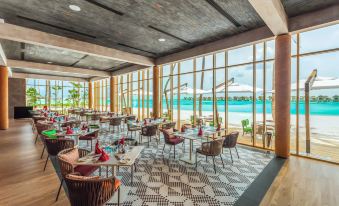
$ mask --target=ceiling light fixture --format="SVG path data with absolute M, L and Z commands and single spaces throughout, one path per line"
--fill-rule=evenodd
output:
M 161 42 L 165 42 L 167 40 L 163 38 L 159 38 L 158 41 Z
M 69 8 L 74 11 L 78 12 L 82 10 L 81 9 L 79 6 L 75 5 L 69 5 Z
M 54 62 L 49 62 L 51 61 L 47 62 L 48 64 L 52 64 Z

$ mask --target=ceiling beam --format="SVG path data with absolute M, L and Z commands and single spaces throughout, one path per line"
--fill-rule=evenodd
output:
M 99 57 L 106 58 L 119 61 L 132 63 L 142 65 L 150 66 L 154 65 L 154 59 L 147 57 L 118 50 L 116 49 L 105 47 L 98 45 L 65 37 L 52 34 L 40 31 L 19 26 L 11 24 L 4 23 L 0 23 L 0 38 L 14 41 L 32 44 L 47 47 L 61 49 Z
M 274 35 L 277 35 L 284 34 L 288 33 L 288 18 L 281 2 L 281 0 L 249 0 L 249 2 L 253 7 L 265 23 L 270 29 Z
M 339 4 L 320 10 L 293 17 L 289 19 L 289 31 L 292 32 L 300 32 L 309 29 L 314 29 L 334 24 L 339 23 Z
M 1 45 L 1 42 L 0 44 L 0 65 L 5 66 L 7 66 L 7 59 L 3 49 Z
M 88 80 L 92 82 L 94 81 L 97 81 L 109 78 L 107 77 L 93 77 Z
M 71 77 L 65 77 L 59 76 L 47 75 L 33 74 L 23 73 L 19 73 L 13 72 L 11 77 L 9 78 L 14 78 L 27 79 L 31 78 L 32 79 L 36 79 L 53 80 L 69 81 L 82 82 L 88 82 L 88 79 L 83 78 Z
M 9 67 L 16 68 L 27 68 L 35 70 L 39 70 L 55 72 L 59 72 L 61 76 L 63 74 L 68 74 L 68 75 L 72 74 L 76 74 L 92 76 L 109 77 L 111 72 L 93 70 L 64 66 L 49 64 L 40 63 L 25 61 L 8 59 L 7 62 Z
M 220 51 L 227 49 L 234 48 L 246 45 L 252 44 L 255 42 L 257 42 L 274 37 L 274 36 L 268 27 L 265 26 L 260 28 L 252 30 L 245 32 L 216 41 L 202 45 L 194 47 L 190 49 L 175 53 L 162 57 L 156 58 L 156 65 L 160 65 L 187 59 Z
M 125 67 L 111 72 L 111 76 L 116 76 L 132 72 L 148 68 L 150 67 L 138 65 L 133 65 L 131 66 Z

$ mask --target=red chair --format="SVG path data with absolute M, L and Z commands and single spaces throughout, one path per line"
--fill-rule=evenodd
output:
M 173 129 L 173 128 L 169 129 L 164 129 L 162 130 L 164 137 L 165 142 L 162 153 L 163 154 L 165 147 L 166 143 L 168 145 L 170 145 L 170 152 L 173 145 L 174 147 L 174 159 L 175 157 L 175 146 L 178 144 L 183 143 L 184 146 L 184 138 L 179 137 L 175 136 L 172 134 L 174 130 Z

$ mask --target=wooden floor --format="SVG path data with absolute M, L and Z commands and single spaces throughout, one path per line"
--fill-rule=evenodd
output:
M 26 121 L 10 121 L 10 129 L 5 131 L 0 131 L 0 149 L 1 153 L 0 158 L 0 205 L 26 205 L 30 206 L 59 205 L 69 205 L 68 200 L 63 191 L 62 191 L 57 203 L 55 203 L 55 199 L 58 187 L 60 182 L 56 175 L 53 167 L 50 161 L 45 172 L 43 172 L 44 162 L 47 156 L 46 154 L 41 161 L 40 156 L 42 148 L 41 144 L 34 145 L 34 138 L 30 124 Z
M 54 202 L 59 183 L 58 179 L 51 164 L 49 163 L 45 172 L 43 172 L 44 160 L 40 160 L 40 155 L 42 148 L 41 144 L 34 145 L 34 136 L 33 136 L 30 124 L 24 120 L 12 120 L 10 129 L 5 131 L 0 131 L 0 149 L 1 153 L 0 158 L 0 205 L 69 205 L 68 201 L 63 191 L 62 191 L 58 202 Z M 308 159 L 292 156 L 285 164 L 277 177 L 271 186 L 261 204 L 262 206 L 271 205 L 296 205 L 300 206 L 307 205 L 331 205 L 335 206 L 339 205 L 339 166 Z

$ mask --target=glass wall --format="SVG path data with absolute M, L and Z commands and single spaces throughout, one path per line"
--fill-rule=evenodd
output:
M 118 112 L 128 113 L 136 115 L 140 119 L 147 118 L 152 116 L 152 112 L 153 104 L 152 106 L 153 82 L 153 72 L 151 68 L 146 69 L 117 76 L 117 80 L 116 86 L 118 89 L 118 102 L 117 100 L 118 108 Z
M 68 108 L 84 107 L 88 106 L 88 82 L 76 82 L 68 81 L 52 80 L 30 79 L 26 79 L 26 106 L 33 106 L 37 108 L 41 108 L 44 106 L 48 106 L 52 110 L 60 112 L 66 112 Z
M 266 132 L 270 132 L 274 137 L 274 119 L 272 114 L 273 74 L 274 48 L 274 40 L 269 41 L 207 55 L 162 66 L 160 82 L 161 107 L 162 116 L 177 122 L 177 127 L 180 128 L 182 124 L 188 123 L 195 124 L 202 121 L 205 126 L 216 126 L 219 124 L 227 129 L 228 132 L 238 131 L 240 134 L 239 142 L 245 144 L 261 147 L 268 147 L 273 148 L 272 143 L 267 144 Z
M 323 28 L 300 33 L 294 34 L 292 38 L 292 92 L 291 125 L 291 151 L 294 153 L 322 159 L 330 161 L 339 162 L 339 128 L 337 123 L 339 119 L 339 38 L 339 24 Z

